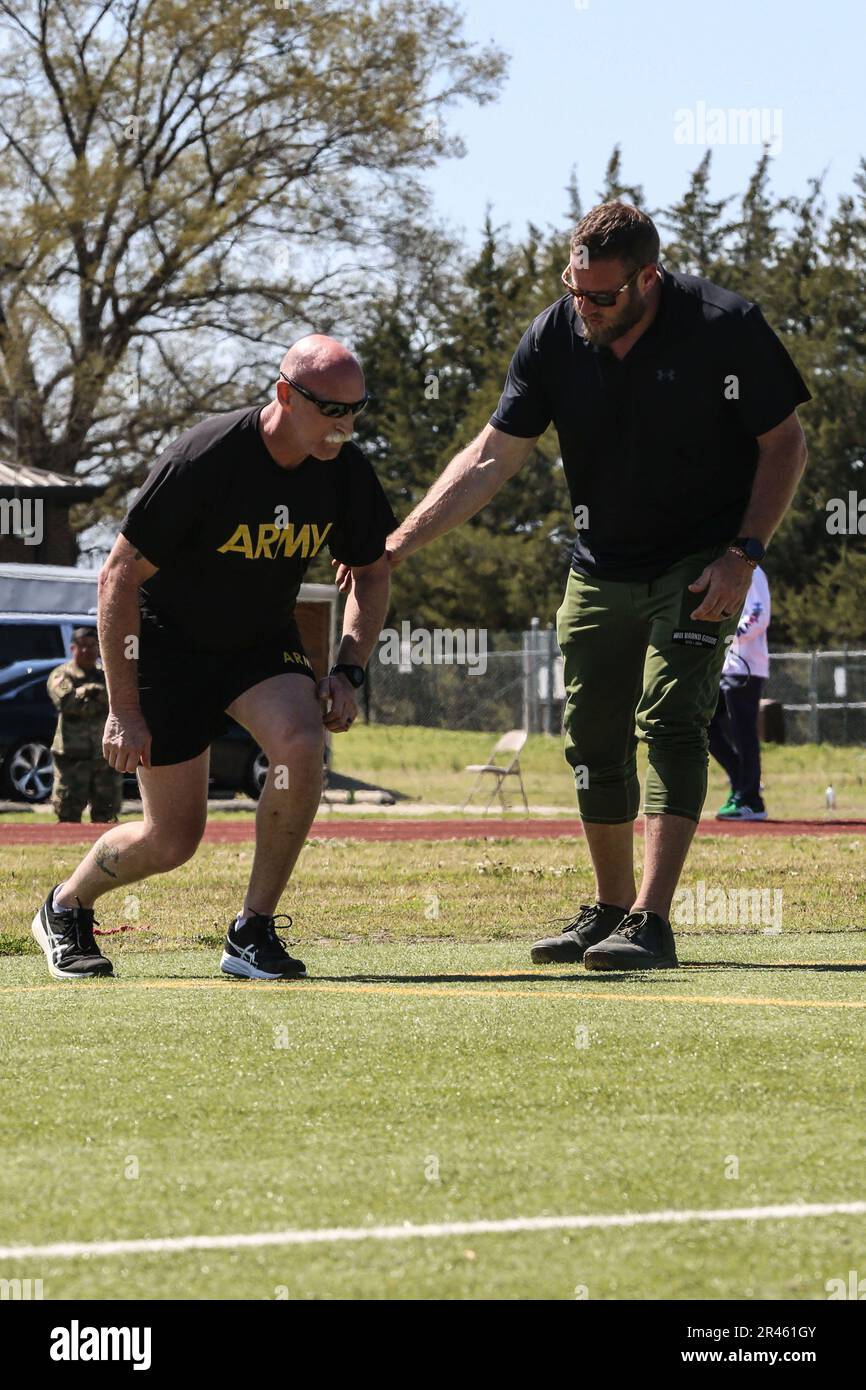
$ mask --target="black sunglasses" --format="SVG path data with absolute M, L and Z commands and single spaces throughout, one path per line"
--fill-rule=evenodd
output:
M 329 418 L 342 418 L 349 414 L 358 415 L 366 408 L 370 397 L 366 393 L 360 401 L 349 403 L 327 400 L 320 398 L 280 371 L 279 375 L 302 396 L 317 406 L 323 415 Z
M 636 268 L 620 288 L 614 291 L 604 291 L 592 292 L 579 290 L 572 282 L 569 275 L 570 269 L 570 263 L 561 274 L 562 283 L 570 290 L 575 299 L 583 299 L 599 307 L 612 307 L 616 302 L 619 296 L 632 282 L 643 267 Z

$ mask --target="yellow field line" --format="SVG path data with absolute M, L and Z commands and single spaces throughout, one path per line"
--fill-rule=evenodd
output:
M 304 992 L 391 995 L 411 997 L 452 997 L 560 999 L 590 999 L 621 1003 L 656 1002 L 707 1005 L 794 1007 L 828 1009 L 866 1009 L 866 1001 L 848 1001 L 712 995 L 652 994 L 625 994 L 590 989 L 545 991 L 532 990 L 459 988 L 442 986 L 415 986 L 354 983 L 321 983 L 299 980 L 295 986 Z M 280 982 L 232 981 L 190 979 L 186 980 L 155 980 L 102 982 L 99 988 L 128 989 L 212 989 L 225 990 L 278 989 Z M 68 983 L 0 987 L 0 993 L 19 993 L 69 989 Z

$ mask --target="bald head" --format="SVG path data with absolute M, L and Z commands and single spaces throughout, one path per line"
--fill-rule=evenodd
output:
M 352 437 L 355 419 L 366 400 L 364 374 L 358 359 L 342 344 L 325 335 L 311 334 L 302 338 L 290 347 L 282 361 L 274 399 L 261 413 L 259 427 L 266 444 L 275 460 L 284 467 L 293 467 L 310 456 L 323 460 L 332 460 Z M 332 410 L 332 405 L 356 407 L 341 414 Z
M 335 391 L 338 399 L 342 390 L 348 390 L 347 399 L 356 399 L 363 393 L 364 377 L 359 361 L 344 345 L 325 335 L 311 334 L 300 339 L 288 349 L 281 363 L 280 371 L 286 376 L 297 380 L 317 395 L 327 398 Z

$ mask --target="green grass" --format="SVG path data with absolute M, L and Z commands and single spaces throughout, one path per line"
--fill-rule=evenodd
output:
M 472 779 L 464 770 L 467 764 L 487 761 L 497 736 L 481 732 L 359 725 L 345 738 L 337 736 L 333 742 L 335 770 L 386 787 L 412 798 L 440 804 L 462 804 Z M 825 819 L 825 789 L 831 783 L 836 791 L 836 818 L 866 817 L 866 750 L 858 746 L 808 745 L 796 746 L 764 745 L 762 752 L 767 805 L 773 817 Z M 563 758 L 561 738 L 534 734 L 528 739 L 520 759 L 529 802 L 574 810 L 575 800 L 572 776 Z M 719 766 L 711 761 L 705 814 L 712 815 L 727 795 L 728 783 Z M 642 744 L 638 751 L 640 776 L 643 781 L 647 757 Z
M 690 994 L 834 1000 L 862 998 L 861 973 L 841 968 L 856 944 L 840 937 L 817 953 L 839 969 L 773 967 L 773 960 L 803 958 L 802 944 L 713 938 L 688 943 L 685 957 L 717 964 L 616 981 L 579 972 L 526 970 L 522 948 L 430 945 L 414 948 L 334 946 L 315 950 L 315 984 L 346 981 L 346 992 L 321 993 L 301 982 L 293 986 L 135 989 L 135 980 L 211 977 L 215 960 L 200 953 L 125 954 L 119 982 L 4 995 L 6 1047 L 2 1102 L 4 1242 L 83 1240 L 589 1212 L 616 1212 L 852 1199 L 861 1194 L 862 1026 L 852 1011 L 689 1003 Z M 268 1298 L 284 1285 L 292 1297 L 572 1297 L 576 1284 L 587 1284 L 591 1298 L 822 1297 L 824 1282 L 863 1261 L 866 1219 L 838 1219 L 734 1227 L 482 1237 L 336 1247 L 29 1262 L 26 1273 L 43 1279 L 49 1296 Z M 72 1205 L 57 1166 L 77 1174 L 89 1199 Z M 42 972 L 19 960 L 3 979 L 42 982 Z M 357 977 L 394 993 L 355 993 Z M 74 1048 L 74 1064 L 56 1069 L 57 1050 Z M 498 970 L 517 970 L 534 978 L 484 978 Z M 456 974 L 463 989 L 479 993 L 446 996 Z M 734 1157 L 739 1179 L 725 1177 Z
M 367 843 L 343 839 L 309 841 L 301 853 L 293 882 L 280 907 L 294 916 L 292 935 L 305 943 L 328 940 L 410 943 L 430 938 L 480 942 L 534 937 L 551 918 L 568 915 L 591 895 L 593 880 L 585 840 L 565 837 L 540 841 L 477 838 L 463 841 Z M 864 841 L 859 836 L 721 837 L 701 836 L 694 841 L 681 886 L 781 890 L 784 931 L 832 930 L 866 924 L 866 888 L 863 877 Z M 253 857 L 253 843 L 202 844 L 191 861 L 178 870 L 109 895 L 97 904 L 97 918 L 106 929 L 126 924 L 140 928 L 118 947 L 216 945 L 240 904 Z M 83 853 L 82 845 L 62 845 L 10 846 L 0 851 L 4 887 L 0 907 L 0 954 L 37 953 L 28 925 L 48 886 L 68 875 Z M 639 869 L 644 843 L 636 837 L 636 855 Z
M 334 771 L 395 792 L 402 798 L 434 805 L 462 806 L 474 778 L 464 767 L 489 759 L 497 734 L 400 726 L 357 725 L 348 736 L 336 736 L 332 741 Z M 793 746 L 765 745 L 762 752 L 766 802 L 771 817 L 821 820 L 866 818 L 866 749 L 858 746 L 811 745 Z M 576 809 L 573 778 L 564 758 L 560 736 L 530 735 L 519 760 L 530 806 L 552 806 L 575 815 Z M 712 817 L 727 795 L 728 782 L 716 763 L 710 761 L 709 790 L 703 815 Z M 16 821 L 35 822 L 33 811 L 3 813 L 0 825 Z M 519 790 L 509 778 L 508 797 L 513 808 L 523 814 Z M 211 820 L 249 818 L 249 812 L 211 812 Z M 826 811 L 825 792 L 829 783 L 836 789 L 836 811 Z M 642 744 L 638 750 L 638 771 L 643 782 L 647 755 Z M 490 810 L 496 814 L 500 804 L 495 799 Z M 483 806 L 483 800 L 476 797 L 475 806 Z
M 852 837 L 700 841 L 690 859 L 685 884 L 783 888 L 783 932 L 766 936 L 760 924 L 681 928 L 682 969 L 625 977 L 529 966 L 526 943 L 589 894 L 586 845 L 566 840 L 377 845 L 322 841 L 305 848 L 287 905 L 311 980 L 253 987 L 218 978 L 219 941 L 249 869 L 251 845 L 208 845 L 184 868 L 136 887 L 144 933 L 106 940 L 118 979 L 77 985 L 52 984 L 26 933 L 35 902 L 79 857 L 76 847 L 12 847 L 2 850 L 0 1140 L 0 1243 L 35 1243 L 566 1214 L 850 1201 L 862 1197 L 863 1036 L 866 1010 L 825 1006 L 866 1000 L 866 942 L 861 841 Z M 522 1234 L 155 1255 L 0 1261 L 0 1278 L 43 1278 L 46 1298 L 573 1298 L 579 1285 L 591 1299 L 824 1299 L 826 1281 L 866 1267 L 866 1217 Z M 98 914 L 107 927 L 124 920 L 121 893 L 105 899 Z

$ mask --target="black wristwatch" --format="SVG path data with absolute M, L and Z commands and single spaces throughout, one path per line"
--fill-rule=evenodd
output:
M 337 663 L 331 668 L 330 675 L 343 674 L 355 689 L 359 689 L 364 685 L 366 677 L 365 667 L 344 663 Z
M 766 552 L 764 545 L 758 539 L 747 537 L 737 537 L 730 544 L 742 551 L 746 558 L 755 564 L 759 564 L 764 559 Z

